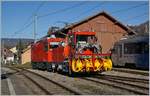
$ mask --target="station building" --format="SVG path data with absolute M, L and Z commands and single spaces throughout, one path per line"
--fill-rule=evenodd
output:
M 96 32 L 96 36 L 98 39 L 99 44 L 102 46 L 102 52 L 104 53 L 108 53 L 111 49 L 113 47 L 114 43 L 118 41 L 125 36 L 133 35 L 136 34 L 133 30 L 123 24 L 107 13 L 108 12 L 103 11 L 103 12 L 98 13 L 85 19 L 78 22 L 65 27 L 62 30 L 61 28 L 61 32 L 66 33 L 70 31 L 74 32 L 77 31 L 92 31 Z

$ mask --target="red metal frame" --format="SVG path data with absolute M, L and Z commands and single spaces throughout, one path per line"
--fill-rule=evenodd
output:
M 88 54 L 78 53 L 74 55 L 79 55 L 84 56 L 82 55 L 91 56 L 111 56 L 111 53 L 103 54 Z

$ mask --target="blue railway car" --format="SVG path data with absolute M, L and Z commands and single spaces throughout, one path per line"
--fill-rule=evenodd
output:
M 126 39 L 120 40 L 119 42 L 115 43 L 114 47 L 112 51 L 112 57 L 113 65 L 116 66 L 129 67 L 136 68 L 145 69 L 149 69 L 149 35 L 141 35 L 137 36 L 133 36 Z

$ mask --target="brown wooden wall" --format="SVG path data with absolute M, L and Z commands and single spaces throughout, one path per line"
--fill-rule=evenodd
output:
M 119 40 L 120 40 L 120 38 L 124 35 L 128 33 L 124 30 L 124 29 L 108 18 L 102 15 L 99 16 L 84 23 L 72 28 L 73 33 L 75 31 L 90 31 L 94 30 L 96 33 L 97 38 L 98 36 L 98 41 L 102 46 L 102 52 L 104 53 L 109 52 L 110 48 L 112 48 L 114 43 Z

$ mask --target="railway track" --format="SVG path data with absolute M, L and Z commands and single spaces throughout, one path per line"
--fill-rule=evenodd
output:
M 125 81 L 138 82 L 142 83 L 141 82 L 145 83 L 149 83 L 149 80 L 148 79 L 136 78 L 124 76 L 119 76 L 109 75 L 103 74 L 99 74 L 99 77 L 107 78 L 111 78 Z
M 131 80 L 121 79 L 121 80 L 117 78 L 111 78 L 111 75 L 110 77 L 96 76 L 94 77 L 92 78 L 94 78 L 106 80 L 113 82 L 120 83 L 131 86 L 136 87 L 143 89 L 149 90 L 148 82 L 145 83 L 141 81 L 140 83 L 139 81 L 137 82 L 133 80 L 135 79 Z
M 144 71 L 138 70 L 134 70 L 122 68 L 113 68 L 112 70 L 120 72 L 122 72 L 134 74 L 140 75 L 149 76 L 149 71 Z
M 46 89 L 38 83 L 33 79 L 27 75 L 20 71 L 22 70 L 14 68 L 9 67 L 9 68 L 18 72 L 20 72 L 20 74 L 21 74 L 29 80 L 34 84 L 41 90 L 43 90 L 41 91 L 45 93 L 45 95 L 54 95 Z
M 114 76 L 108 75 L 110 76 L 106 75 L 107 76 L 103 75 L 105 76 L 96 76 L 93 78 L 104 79 L 105 80 L 106 79 L 110 81 L 111 81 L 124 84 L 127 85 L 135 86 L 141 88 L 150 90 L 149 89 L 149 85 L 148 87 L 149 81 L 147 79 L 133 78 L 118 76 Z
M 81 79 L 94 82 L 96 83 L 105 85 L 110 86 L 124 90 L 126 90 L 130 92 L 132 92 L 136 94 L 144 95 L 148 95 L 149 93 L 148 83 L 147 82 L 147 86 L 143 86 L 138 84 L 136 85 L 132 79 L 133 82 L 131 83 L 132 82 L 128 82 L 125 80 L 124 82 L 122 78 L 122 80 L 117 80 L 120 78 L 112 78 L 100 76 L 96 76 L 94 77 L 84 77 L 79 79 Z
M 111 86 L 115 88 L 128 91 L 134 93 L 134 94 L 147 95 L 149 94 L 149 85 L 148 87 L 149 80 L 147 79 L 143 79 L 127 77 L 119 76 L 105 75 L 101 74 L 99 75 L 95 75 L 92 77 L 78 77 L 81 79 L 93 82 L 93 83 L 106 85 L 107 86 Z M 63 88 L 60 90 L 64 90 L 67 91 L 71 94 L 80 95 L 84 93 L 79 92 L 68 87 L 63 85 L 64 84 L 59 83 L 48 78 L 44 76 L 29 70 L 25 69 L 17 69 L 17 71 L 21 72 L 23 75 L 39 87 L 40 89 L 44 91 L 46 95 L 54 95 L 53 92 L 47 89 L 34 79 L 33 80 L 32 75 L 35 75 L 39 77 L 37 78 L 42 78 L 43 81 L 41 82 L 49 82 L 54 84 L 57 85 L 57 86 Z M 28 75 L 29 74 L 31 75 Z
M 17 69 L 11 68 L 11 69 L 21 72 L 22 76 L 23 75 L 31 81 L 36 85 L 39 87 L 37 88 L 39 88 L 47 95 L 56 95 L 52 93 L 56 93 L 56 92 L 52 92 L 55 91 L 55 89 L 57 89 L 58 90 L 59 88 L 59 92 L 66 93 L 74 95 L 81 95 L 82 93 L 75 91 L 77 90 L 72 90 L 72 89 L 65 86 L 59 83 L 49 79 L 49 78 L 43 76 L 38 74 L 38 73 L 33 72 L 26 69 Z M 53 91 L 51 90 L 50 90 L 41 84 L 40 83 L 40 82 L 38 82 L 34 79 L 31 77 L 34 76 L 32 77 L 39 76 L 36 78 L 40 78 L 40 79 L 45 81 L 41 81 L 45 83 L 45 82 L 49 82 L 47 83 L 48 86 L 48 83 L 50 83 L 54 84 L 56 88 L 55 88 L 54 90 L 53 88 Z M 51 87 L 50 85 L 49 87 Z

